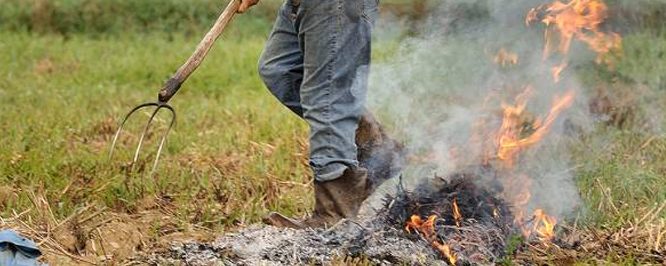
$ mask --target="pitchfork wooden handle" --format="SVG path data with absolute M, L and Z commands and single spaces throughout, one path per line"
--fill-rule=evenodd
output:
M 238 11 L 240 4 L 240 0 L 232 0 L 218 18 L 215 23 L 201 41 L 192 55 L 165 84 L 158 94 L 158 103 L 165 104 L 174 96 L 181 86 L 187 79 L 200 65 L 212 47 L 215 42 Z

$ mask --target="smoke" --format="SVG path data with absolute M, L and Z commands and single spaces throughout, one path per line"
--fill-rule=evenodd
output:
M 555 83 L 550 68 L 558 64 L 562 58 L 543 59 L 543 25 L 525 25 L 525 17 L 529 10 L 546 2 L 533 0 L 497 1 L 443 0 L 431 5 L 432 13 L 428 18 L 411 28 L 389 16 L 383 16 L 378 23 L 375 36 L 379 43 L 396 43 L 397 47 L 391 57 L 374 63 L 371 70 L 368 100 L 369 107 L 379 113 L 383 121 L 392 125 L 392 133 L 404 141 L 413 156 L 410 167 L 402 174 L 407 178 L 426 177 L 422 174 L 425 164 L 432 175 L 445 176 L 472 168 L 479 173 L 483 172 L 479 168 L 492 145 L 494 136 L 502 121 L 502 103 L 513 104 L 515 96 L 529 85 L 534 91 L 527 104 L 527 111 L 535 117 L 542 117 L 547 114 L 555 97 L 573 89 L 576 96 L 574 104 L 561 114 L 543 140 L 522 152 L 510 176 L 500 176 L 508 198 L 512 197 L 509 186 L 527 184 L 531 195 L 529 203 L 522 208 L 525 213 L 530 213 L 537 207 L 556 217 L 562 218 L 573 212 L 580 202 L 567 149 L 569 136 L 575 131 L 589 131 L 594 118 L 588 111 L 585 90 L 572 72 L 576 66 L 594 61 L 596 55 L 579 45 L 573 45 L 568 69 L 563 72 L 561 82 Z M 502 48 L 518 55 L 518 65 L 501 66 L 493 61 Z M 404 32 L 415 29 L 409 37 L 402 38 Z M 494 177 L 484 176 L 483 181 L 489 184 Z M 527 182 L 517 175 L 527 176 Z

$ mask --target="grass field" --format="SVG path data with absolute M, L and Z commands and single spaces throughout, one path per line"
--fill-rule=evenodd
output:
M 107 158 L 108 146 L 119 117 L 135 104 L 154 99 L 162 83 L 189 54 L 196 45 L 198 35 L 132 32 L 107 36 L 40 34 L 12 31 L 0 31 L 0 192 L 0 227 L 20 225 L 38 235 L 53 231 L 53 238 L 65 222 L 83 218 L 97 211 L 117 215 L 146 216 L 150 213 L 161 213 L 170 218 L 147 218 L 146 249 L 157 244 L 159 239 L 175 233 L 218 232 L 257 222 L 270 210 L 301 215 L 312 205 L 309 171 L 307 164 L 307 126 L 278 103 L 263 86 L 256 72 L 256 63 L 270 26 L 268 21 L 241 17 L 218 44 L 202 67 L 193 75 L 172 103 L 179 115 L 177 126 L 171 135 L 156 175 L 127 174 L 123 164 L 128 160 L 144 116 L 138 116 L 118 149 L 122 152 L 112 161 Z M 573 159 L 580 191 L 585 203 L 578 217 L 579 226 L 617 230 L 629 226 L 639 226 L 648 220 L 662 240 L 645 239 L 658 248 L 666 248 L 666 166 L 666 139 L 661 130 L 635 130 L 649 113 L 636 109 L 636 117 L 621 126 L 598 125 L 596 130 L 574 142 Z M 651 95 L 663 96 L 666 65 L 666 39 L 665 35 L 635 34 L 625 37 L 625 57 L 615 73 L 596 72 L 580 74 L 594 87 L 604 86 L 626 92 L 638 87 L 651 91 Z M 376 47 L 378 57 L 389 57 L 392 45 L 379 43 Z M 630 256 L 612 257 L 608 261 L 627 264 L 637 263 Z M 240 25 L 252 27 L 251 34 L 240 30 Z M 157 139 L 153 134 L 151 145 L 144 148 L 150 152 Z M 596 145 L 595 141 L 603 141 L 605 145 Z M 629 81 L 617 81 L 618 77 Z

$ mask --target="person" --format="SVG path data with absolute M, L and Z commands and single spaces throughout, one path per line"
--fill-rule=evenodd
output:
M 275 212 L 269 214 L 263 221 L 274 226 L 297 228 L 330 226 L 341 219 L 355 217 L 362 203 L 383 180 L 390 178 L 399 162 L 396 150 L 401 146 L 388 137 L 375 119 L 364 107 L 366 94 L 371 51 L 371 32 L 378 9 L 378 0 L 287 0 L 280 9 L 272 30 L 259 61 L 259 74 L 270 91 L 281 103 L 309 124 L 310 164 L 314 174 L 315 207 L 312 215 L 300 221 Z M 242 0 L 239 12 L 245 12 L 259 0 Z M 373 178 L 369 178 L 368 167 L 372 172 Z

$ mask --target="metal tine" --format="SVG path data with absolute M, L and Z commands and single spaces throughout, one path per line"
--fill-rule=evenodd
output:
M 144 108 L 154 106 L 159 107 L 159 104 L 155 103 L 145 103 L 138 106 L 137 106 L 128 113 L 127 114 L 122 121 L 119 126 L 114 136 L 111 146 L 109 154 L 109 159 L 112 159 L 117 141 L 120 135 L 123 130 L 124 126 L 131 116 L 137 111 Z
M 143 144 L 144 139 L 156 114 L 162 109 L 166 109 L 170 111 L 172 115 L 172 120 L 161 139 L 151 173 L 154 172 L 168 135 L 176 120 L 176 114 L 173 108 L 166 104 L 175 94 L 188 77 L 199 67 L 215 42 L 238 11 L 242 1 L 235 0 L 231 0 L 227 6 L 201 41 L 194 52 L 188 59 L 165 84 L 158 94 L 158 102 L 142 104 L 131 110 L 124 118 L 114 136 L 108 158 L 112 158 L 118 138 L 122 131 L 125 124 L 131 115 L 140 109 L 152 106 L 156 107 L 152 114 L 141 135 L 132 163 L 131 171 L 133 171 Z
M 131 170 L 133 173 L 135 165 L 138 160 L 139 156 L 146 134 L 150 128 L 150 126 L 154 120 L 155 116 L 156 116 L 160 109 L 162 109 L 163 105 L 161 105 L 157 104 L 157 108 L 154 110 L 145 126 L 138 143 L 134 156 L 132 163 Z
M 163 104 L 159 106 L 157 110 L 164 109 L 165 109 L 169 110 L 172 115 L 172 117 L 171 122 L 170 122 L 168 127 L 164 133 L 160 141 L 157 152 L 155 156 L 155 160 L 152 168 L 150 173 L 151 177 L 154 173 L 158 164 L 159 159 L 164 145 L 167 137 L 174 125 L 176 121 L 176 113 L 174 109 L 170 106 L 165 104 Z

